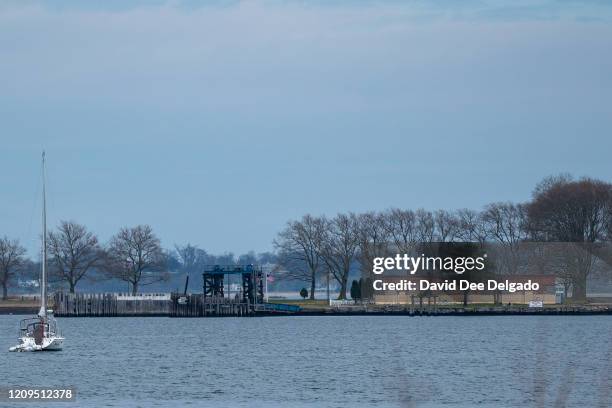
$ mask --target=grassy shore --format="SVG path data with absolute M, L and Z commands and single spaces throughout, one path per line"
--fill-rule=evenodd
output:
M 322 300 L 316 299 L 317 300 L 303 299 L 298 300 L 282 299 L 269 299 L 269 303 L 286 304 L 291 305 L 295 305 L 299 306 L 304 309 L 313 308 L 325 308 L 329 307 L 327 300 L 323 299 Z
M 340 307 L 329 306 L 327 300 L 323 299 L 312 300 L 308 299 L 299 300 L 279 299 L 270 299 L 269 303 L 275 303 L 295 305 L 302 307 L 302 314 L 320 313 L 325 314 L 359 314 L 363 313 L 370 314 L 422 313 L 429 314 L 496 314 L 552 313 L 569 314 L 576 313 L 580 314 L 594 312 L 599 313 L 605 310 L 610 311 L 611 303 L 569 303 L 562 305 L 550 304 L 540 308 L 530 308 L 525 304 L 512 304 L 494 305 L 490 303 L 471 303 L 466 306 L 460 303 L 431 305 L 423 304 L 422 309 L 419 305 L 399 304 L 377 305 L 373 304 L 365 305 L 360 303 L 344 305 Z
M 0 314 L 27 314 L 36 313 L 40 305 L 38 300 L 33 297 L 10 297 L 5 300 L 0 300 Z

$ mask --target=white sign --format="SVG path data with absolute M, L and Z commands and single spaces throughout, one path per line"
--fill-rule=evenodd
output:
M 529 301 L 529 307 L 532 308 L 543 308 L 543 301 L 541 300 L 531 300 L 533 301 Z
M 171 300 L 171 295 L 168 293 L 144 293 L 135 295 L 127 294 L 117 294 L 117 300 L 123 301 L 144 300 Z
M 348 305 L 353 305 L 356 303 L 352 300 L 336 300 L 330 299 L 329 302 L 330 306 L 336 306 L 336 307 Z

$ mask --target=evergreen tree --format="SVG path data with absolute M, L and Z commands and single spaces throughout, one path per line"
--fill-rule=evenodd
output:
M 308 297 L 308 290 L 306 288 L 302 288 L 299 293 L 302 298 L 305 299 Z
M 350 295 L 352 299 L 356 302 L 361 299 L 361 286 L 359 281 L 353 279 L 350 290 Z

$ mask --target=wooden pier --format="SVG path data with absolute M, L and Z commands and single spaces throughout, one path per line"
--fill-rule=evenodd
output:
M 54 307 L 54 314 L 59 317 L 108 317 L 131 316 L 168 316 L 170 309 L 170 294 L 146 294 L 134 295 L 119 293 L 109 293 L 89 294 L 85 293 L 67 294 L 58 291 L 53 297 Z
M 208 297 L 201 294 L 144 294 L 134 295 L 118 293 L 109 293 L 89 294 L 85 293 L 69 294 L 58 292 L 53 296 L 54 314 L 58 317 L 106 317 L 139 316 L 199 317 L 244 317 L 295 313 L 300 310 L 299 306 L 263 303 L 253 304 L 248 299 L 240 296 L 232 298 L 226 297 Z

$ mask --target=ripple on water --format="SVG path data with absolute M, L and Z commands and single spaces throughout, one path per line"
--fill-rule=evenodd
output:
M 612 353 L 612 316 L 537 316 L 451 317 L 355 316 L 351 317 L 303 317 L 190 319 L 148 318 L 83 318 L 59 319 L 67 338 L 64 351 L 56 353 L 6 353 L 0 365 L 0 377 L 15 385 L 76 387 L 80 407 L 194 406 L 211 407 L 303 407 L 366 406 L 467 407 L 476 404 L 481 407 L 528 406 L 543 402 L 548 405 L 561 401 L 568 407 L 611 406 L 609 390 L 612 386 L 609 370 Z M 19 316 L 0 316 L 0 344 L 6 351 L 14 342 Z

